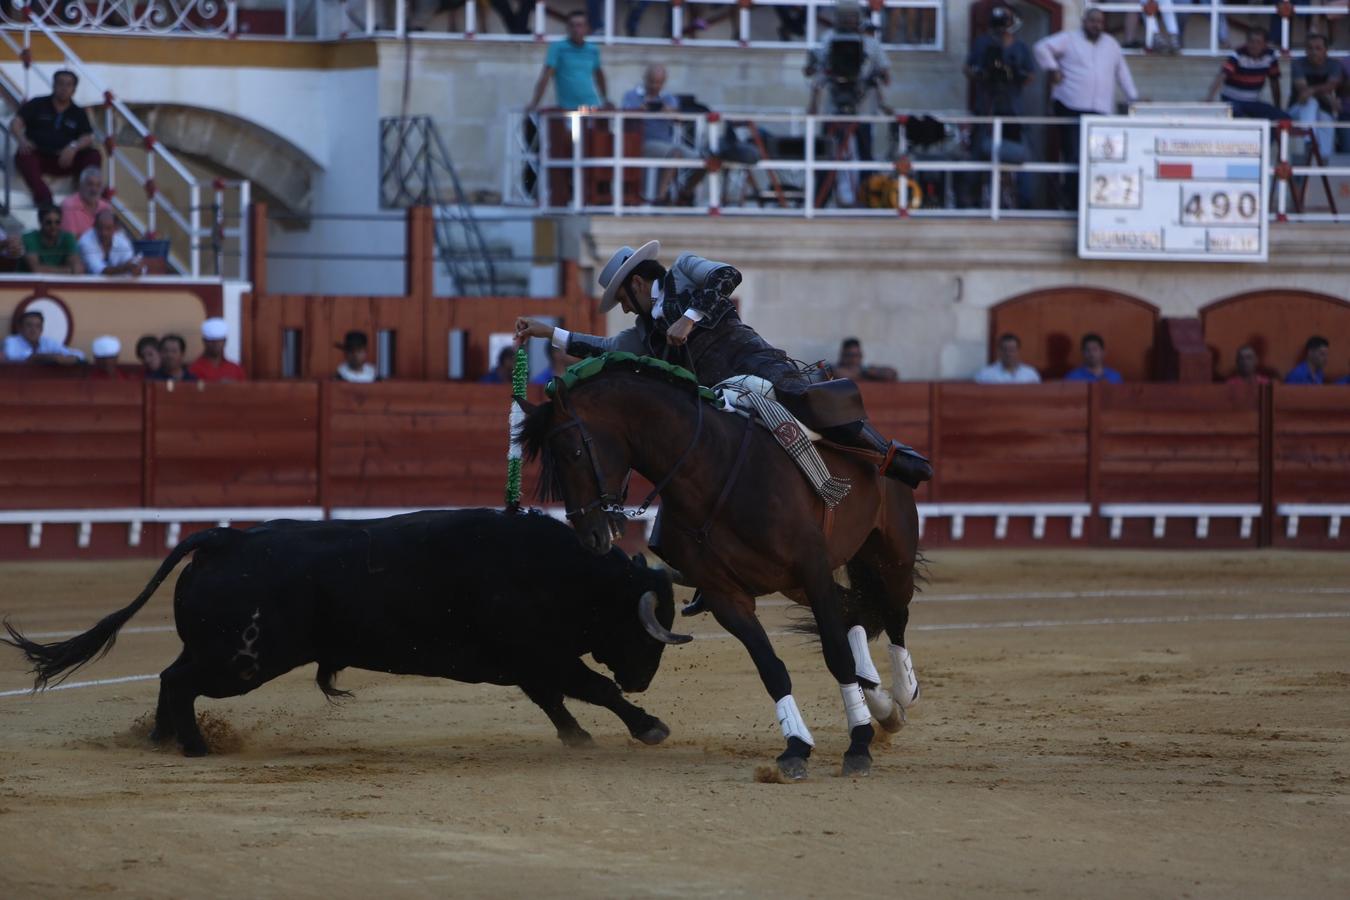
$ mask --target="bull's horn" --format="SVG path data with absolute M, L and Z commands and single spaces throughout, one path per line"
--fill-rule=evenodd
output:
M 655 611 L 658 599 L 654 592 L 648 591 L 640 597 L 638 605 L 638 613 L 640 620 L 648 634 L 655 639 L 666 644 L 683 644 L 691 641 L 693 636 L 673 633 L 663 626 L 656 618 Z

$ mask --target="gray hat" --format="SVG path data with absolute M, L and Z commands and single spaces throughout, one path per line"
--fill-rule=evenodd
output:
M 653 240 L 646 243 L 636 250 L 628 246 L 621 247 L 611 258 L 600 273 L 598 280 L 604 292 L 599 307 L 600 313 L 606 313 L 617 304 L 617 291 L 637 265 L 644 261 L 656 258 L 660 251 L 660 241 Z

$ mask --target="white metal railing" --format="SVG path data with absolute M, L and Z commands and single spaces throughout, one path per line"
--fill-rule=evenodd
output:
M 228 275 L 227 256 L 236 257 L 235 277 L 247 278 L 248 241 L 247 212 L 251 198 L 250 182 L 217 178 L 208 184 L 200 180 L 163 144 L 134 112 L 87 68 L 66 42 L 36 14 L 27 18 L 21 30 L 0 29 L 0 40 L 25 66 L 21 88 L 25 100 L 33 95 L 32 79 L 35 74 L 42 86 L 51 87 L 52 73 L 33 63 L 32 45 L 35 34 L 48 41 L 64 59 L 51 70 L 66 68 L 77 74 L 84 93 L 102 95 L 101 117 L 97 107 L 85 107 L 103 150 L 107 199 L 143 239 L 166 238 L 170 241 L 170 262 L 181 273 L 195 278 L 205 275 L 204 258 L 213 260 L 216 276 Z M 119 192 L 119 185 L 128 181 L 144 193 L 144 210 L 133 208 Z M 117 141 L 128 131 L 135 134 L 145 157 L 142 163 L 131 157 Z M 186 204 L 172 200 L 169 193 L 187 197 Z
M 538 0 L 523 22 L 509 23 L 472 0 L 452 10 L 444 30 L 431 30 L 433 23 L 424 13 L 438 14 L 441 8 L 423 10 L 425 20 L 415 17 L 408 0 L 255 0 L 240 7 L 236 0 L 67 0 L 34 0 L 30 10 L 56 30 L 227 38 L 284 38 L 290 40 L 329 40 L 374 36 L 425 39 L 532 41 L 564 35 L 569 4 L 551 6 Z M 640 0 L 602 0 L 603 22 L 591 23 L 598 33 L 592 39 L 605 44 L 648 44 L 778 48 L 815 45 L 834 16 L 836 0 L 699 0 L 696 5 L 708 11 L 702 21 L 691 15 L 684 0 L 648 0 L 643 18 L 662 25 L 641 35 L 628 35 L 628 21 L 637 11 Z M 941 50 L 945 45 L 945 0 L 869 0 L 865 5 L 872 28 L 885 46 L 898 49 Z M 0 24 L 23 25 L 25 6 L 0 7 Z
M 986 117 L 944 112 L 891 115 L 829 116 L 762 112 L 658 113 L 618 110 L 511 112 L 502 197 L 509 204 L 531 206 L 548 213 L 674 215 L 740 215 L 892 217 L 1071 218 L 1077 214 L 1054 203 L 1013 206 L 1019 177 L 1039 179 L 1042 195 L 1058 198 L 1051 183 L 1078 171 L 1077 161 L 1033 161 L 1036 147 L 1056 146 L 1054 130 L 1077 120 L 1051 117 Z M 1350 178 L 1350 167 L 1319 163 L 1307 148 L 1314 127 L 1281 122 L 1274 163 L 1275 187 L 1269 212 L 1275 221 L 1350 222 L 1350 203 L 1337 204 L 1334 178 Z M 681 155 L 655 158 L 641 156 L 641 124 L 652 119 L 667 121 L 683 133 Z M 920 116 L 933 116 L 942 124 L 942 140 L 922 147 L 910 146 L 904 124 Z M 662 198 L 651 195 L 662 170 L 674 170 L 687 195 L 680 201 L 678 187 Z M 858 137 L 863 128 L 872 131 L 874 159 L 858 158 Z M 737 147 L 752 147 L 759 158 L 737 160 L 724 151 L 732 134 Z M 1033 156 L 1025 162 L 1001 161 L 1014 144 Z M 991 145 L 987 155 L 970 150 L 977 130 Z M 1314 129 L 1348 130 L 1350 123 L 1318 122 Z M 1024 140 L 1011 142 L 1004 136 L 1012 125 L 1023 129 Z M 1310 201 L 1325 199 L 1326 209 L 1308 210 Z M 772 148 L 786 146 L 795 152 L 775 155 Z
M 1197 56 L 1223 56 L 1239 41 L 1229 33 L 1250 26 L 1267 30 L 1272 46 L 1295 55 L 1300 54 L 1306 33 L 1313 31 L 1326 35 L 1324 24 L 1329 16 L 1334 18 L 1346 14 L 1345 6 L 1281 3 L 1251 5 L 1221 2 L 1217 0 L 1146 0 L 1142 2 L 1122 2 L 1116 0 L 1085 0 L 1085 8 L 1097 8 L 1108 14 L 1143 17 L 1144 31 L 1140 48 L 1127 48 L 1126 52 L 1164 51 Z M 1196 29 L 1188 26 L 1188 20 L 1204 20 L 1204 42 L 1196 43 L 1193 39 Z M 1185 38 L 1189 46 L 1174 40 L 1179 36 Z

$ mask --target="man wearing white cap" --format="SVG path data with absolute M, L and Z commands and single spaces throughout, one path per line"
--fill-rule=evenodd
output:
M 92 348 L 93 364 L 88 373 L 90 378 L 98 380 L 114 380 L 119 381 L 130 380 L 128 375 L 118 368 L 118 364 L 121 347 L 119 339 L 114 336 L 104 335 L 93 340 Z
M 202 356 L 189 366 L 188 371 L 198 380 L 208 382 L 247 381 L 247 376 L 242 367 L 224 358 L 224 347 L 228 332 L 228 326 L 224 318 L 214 317 L 205 320 L 202 326 L 202 334 L 204 349 Z
M 873 449 L 884 456 L 884 472 L 915 488 L 933 475 L 927 460 L 908 446 L 884 438 L 867 421 L 857 389 L 847 378 L 812 386 L 797 364 L 742 322 L 730 298 L 743 276 L 732 266 L 686 253 L 679 255 L 668 270 L 657 261 L 660 243 L 652 240 L 637 249 L 622 247 L 609 260 L 598 279 L 603 292 L 599 310 L 606 313 L 618 303 L 625 312 L 637 315 L 635 325 L 609 338 L 570 332 L 537 319 L 522 317 L 516 321 L 517 338 L 545 337 L 570 356 L 587 357 L 617 350 L 662 358 L 692 370 L 702 385 L 711 386 L 738 375 L 757 375 L 773 384 L 777 400 L 808 426 L 839 442 Z

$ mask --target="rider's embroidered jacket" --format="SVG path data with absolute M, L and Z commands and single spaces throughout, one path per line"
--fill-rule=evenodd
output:
M 709 260 L 686 252 L 675 259 L 662 282 L 662 299 L 660 317 L 655 321 L 639 314 L 633 326 L 613 336 L 603 337 L 571 332 L 565 350 L 570 356 L 585 357 L 612 351 L 624 351 L 642 355 L 664 355 L 664 332 L 690 309 L 701 315 L 696 324 L 696 328 L 715 329 L 730 313 L 735 320 L 735 308 L 729 298 L 742 279 L 741 273 L 729 264 Z

